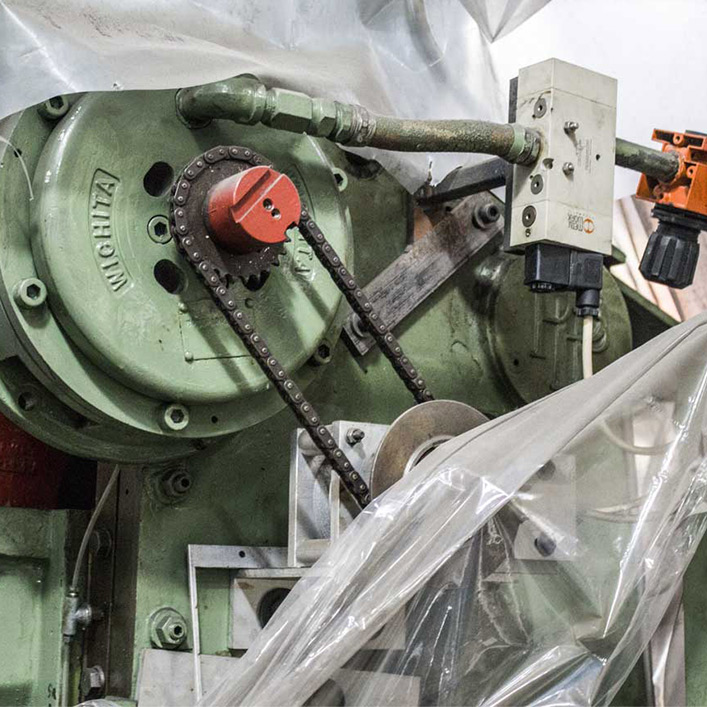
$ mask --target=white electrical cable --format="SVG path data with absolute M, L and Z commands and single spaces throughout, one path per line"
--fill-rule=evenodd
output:
M 68 591 L 77 591 L 80 572 L 84 557 L 90 538 L 99 516 L 118 478 L 120 469 L 118 464 L 116 465 L 106 486 L 102 493 L 98 502 L 95 507 L 84 534 L 81 543 L 77 556 L 71 583 Z
M 652 456 L 663 455 L 669 448 L 673 444 L 675 440 L 658 445 L 647 447 L 635 445 L 628 442 L 622 439 L 613 432 L 609 427 L 606 421 L 602 419 L 599 424 L 601 430 L 608 438 L 611 442 L 623 450 L 635 455 L 644 456 Z
M 623 450 L 636 455 L 651 456 L 664 454 L 673 442 L 669 442 L 664 444 L 648 447 L 643 447 L 632 444 L 615 435 L 609 427 L 605 420 L 600 420 L 600 426 L 602 431 L 610 440 L 610 441 Z M 591 377 L 593 373 L 592 346 L 593 328 L 593 315 L 588 315 L 583 317 L 582 334 L 582 367 L 584 379 Z
M 119 476 L 120 466 L 116 465 L 94 509 L 83 536 L 76 559 L 71 583 L 66 597 L 76 596 L 79 578 L 84 556 L 92 533 L 102 510 Z M 61 661 L 61 679 L 59 703 L 62 707 L 67 707 L 70 687 L 70 663 L 71 651 L 70 646 L 73 636 L 65 636 L 62 644 Z
M 592 358 L 593 352 L 593 329 L 594 317 L 590 315 L 583 316 L 582 333 L 582 366 L 583 378 L 586 379 L 593 375 L 593 362 Z

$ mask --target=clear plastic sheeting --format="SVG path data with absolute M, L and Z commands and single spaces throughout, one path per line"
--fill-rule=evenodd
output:
M 707 404 L 707 316 L 701 316 L 666 333 L 592 377 L 442 445 L 365 510 L 294 589 L 231 675 L 201 701 L 205 705 L 530 705 L 608 705 L 656 629 L 705 530 L 707 479 L 704 441 Z M 370 650 L 363 647 L 384 625 L 392 623 L 396 630 L 386 650 Z
M 490 2 L 483 0 L 460 0 L 478 24 L 484 36 L 491 42 L 510 32 L 546 5 L 551 0 L 497 0 Z
M 242 73 L 253 73 L 269 85 L 276 85 L 349 102 L 360 102 L 377 113 L 414 118 L 466 118 L 505 121 L 507 86 L 499 86 L 488 51 L 488 43 L 474 20 L 484 6 L 494 5 L 496 0 L 474 0 L 474 13 L 458 0 L 203 0 L 124 0 L 119 3 L 97 0 L 0 0 L 0 118 L 59 94 L 87 91 L 172 88 L 214 81 Z M 475 156 L 394 154 L 372 152 L 412 190 L 426 180 L 431 163 L 435 181 Z M 500 23 L 506 25 L 528 17 L 538 0 L 513 0 Z

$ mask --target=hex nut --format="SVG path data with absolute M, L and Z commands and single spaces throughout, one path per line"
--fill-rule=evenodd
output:
M 498 221 L 501 215 L 500 208 L 494 202 L 490 202 L 477 206 L 474 211 L 472 217 L 472 221 L 477 228 L 486 228 Z
M 174 499 L 178 499 L 184 497 L 192 487 L 192 479 L 190 474 L 184 469 L 178 469 L 169 471 L 161 478 L 161 490 L 165 496 Z
M 273 128 L 295 132 L 305 132 L 312 121 L 312 103 L 309 97 L 299 93 L 285 89 L 273 88 L 271 92 L 273 99 L 273 108 L 269 116 L 269 124 Z
M 96 665 L 94 666 L 85 668 L 82 672 L 81 677 L 81 692 L 84 698 L 96 698 L 102 695 L 105 684 L 105 673 L 101 666 Z
M 187 625 L 186 621 L 179 612 L 170 607 L 163 607 L 154 611 L 149 620 L 149 630 L 151 643 L 157 648 L 171 650 L 178 648 L 184 643 L 187 637 Z

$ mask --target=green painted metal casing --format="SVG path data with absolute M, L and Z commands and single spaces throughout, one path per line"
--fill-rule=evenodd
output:
M 284 404 L 236 337 L 166 234 L 169 191 L 174 174 L 196 155 L 217 144 L 244 144 L 269 158 L 294 181 L 304 201 L 346 264 L 352 257 L 352 230 L 330 157 L 338 148 L 309 138 L 219 121 L 193 131 L 176 116 L 173 91 L 144 93 L 90 94 L 78 98 L 58 124 L 31 109 L 5 123 L 2 130 L 13 147 L 4 143 L 0 179 L 0 301 L 4 313 L 5 345 L 0 400 L 7 413 L 44 440 L 75 453 L 96 458 L 136 461 L 184 456 L 210 441 L 251 426 L 277 412 Z M 293 228 L 276 272 L 257 292 L 238 284 L 234 287 L 256 325 L 280 360 L 306 387 L 316 371 L 305 363 L 323 343 L 330 347 L 339 335 L 341 295 L 297 231 Z M 48 290 L 47 302 L 27 305 L 15 296 L 18 283 L 38 277 Z M 178 431 L 165 426 L 165 408 L 176 403 L 188 410 L 189 425 Z M 32 406 L 21 404 L 31 394 Z
M 86 517 L 85 513 L 73 511 L 45 511 L 2 507 L 0 511 L 0 624 L 3 628 L 3 639 L 0 645 L 0 705 L 46 705 L 54 707 L 59 704 L 63 639 L 62 632 L 62 613 L 64 597 Z M 72 672 L 78 677 L 79 646 L 75 644 L 71 649 Z
M 280 404 L 228 331 L 212 319 L 205 297 L 187 271 L 179 293 L 170 295 L 155 280 L 154 267 L 161 259 L 183 267 L 171 243 L 162 243 L 150 220 L 166 214 L 167 194 L 153 196 L 145 191 L 143 179 L 156 162 L 178 163 L 216 144 L 243 144 L 264 153 L 292 175 L 311 209 L 362 285 L 369 282 L 407 248 L 411 234 L 411 198 L 388 173 L 321 140 L 220 121 L 191 131 L 174 117 L 174 92 L 85 96 L 58 125 L 31 109 L 3 126 L 33 176 L 34 199 L 30 202 L 20 160 L 9 147 L 3 154 L 0 176 L 0 314 L 15 337 L 12 347 L 0 348 L 0 407 L 23 425 L 53 443 L 93 457 L 150 460 L 150 466 L 125 467 L 109 515 L 100 522 L 116 534 L 115 555 L 91 567 L 112 600 L 111 633 L 97 626 L 87 633 L 87 662 L 102 664 L 109 677 L 108 693 L 132 696 L 143 649 L 150 647 L 149 618 L 159 607 L 170 606 L 189 617 L 185 550 L 188 544 L 285 545 L 287 540 L 289 458 L 294 419 Z M 404 348 L 437 397 L 461 400 L 495 417 L 580 378 L 580 339 L 571 294 L 533 295 L 522 284 L 522 260 L 499 251 L 500 242 L 490 244 L 436 291 L 395 330 Z M 409 393 L 377 349 L 358 359 L 337 339 L 345 309 L 304 245 L 293 239 L 284 262 L 259 292 L 239 291 L 252 301 L 254 318 L 287 368 L 295 369 L 322 418 L 389 423 L 413 403 Z M 594 331 L 595 366 L 601 368 L 631 349 L 632 320 L 617 282 L 607 275 L 600 321 Z M 228 652 L 229 572 L 210 569 L 198 574 L 203 652 Z M 194 482 L 182 501 L 166 504 L 152 492 L 152 477 L 165 471 L 159 460 L 191 454 L 184 463 Z M 199 434 L 176 435 L 161 429 L 156 411 L 171 400 L 205 412 L 193 415 Z M 48 307 L 31 312 L 18 306 L 11 291 L 17 281 L 40 276 L 49 290 Z M 116 213 L 107 239 L 104 228 L 93 229 L 97 208 L 105 207 Z M 307 361 L 322 341 L 334 351 L 329 362 L 315 366 Z M 204 450 L 203 440 L 222 433 L 241 430 Z M 20 403 L 27 390 L 41 403 L 26 411 Z M 109 239 L 121 257 L 101 256 Z

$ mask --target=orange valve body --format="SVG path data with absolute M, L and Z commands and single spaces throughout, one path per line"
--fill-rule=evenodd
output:
M 656 203 L 700 214 L 707 215 L 707 136 L 696 133 L 687 132 L 683 133 L 656 129 L 653 133 L 652 140 L 663 143 L 662 152 L 676 152 L 680 159 L 680 165 L 674 178 L 669 182 L 662 182 L 655 178 L 641 174 L 636 195 L 640 198 Z

